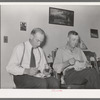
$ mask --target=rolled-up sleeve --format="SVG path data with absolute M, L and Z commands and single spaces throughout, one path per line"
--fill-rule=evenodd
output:
M 24 69 L 25 68 L 21 67 L 20 63 L 22 58 L 23 50 L 24 46 L 23 48 L 23 44 L 20 45 L 15 47 L 13 51 L 12 55 L 8 64 L 6 67 L 7 72 L 11 73 L 9 74 L 18 75 L 22 75 L 24 73 Z
M 81 52 L 84 62 L 88 61 L 87 60 L 87 59 L 83 51 L 81 49 Z
M 60 70 L 58 69 L 61 69 L 63 65 L 63 59 L 62 61 L 63 57 L 62 59 L 62 53 L 63 53 L 62 49 L 58 49 L 56 55 L 53 66 L 54 70 L 58 73 L 61 73 L 59 72 Z

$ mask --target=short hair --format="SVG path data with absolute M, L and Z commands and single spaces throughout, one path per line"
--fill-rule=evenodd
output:
M 32 35 L 37 34 L 35 33 L 39 32 L 43 35 L 45 36 L 45 34 L 44 30 L 43 30 L 40 28 L 34 28 L 31 32 Z
M 81 39 L 78 33 L 77 32 L 72 30 L 73 31 L 69 31 L 68 36 L 69 38 L 70 35 L 74 35 L 79 36 L 79 38 L 78 42 L 81 43 Z
M 68 36 L 73 35 L 77 35 L 79 34 L 75 31 L 69 31 Z

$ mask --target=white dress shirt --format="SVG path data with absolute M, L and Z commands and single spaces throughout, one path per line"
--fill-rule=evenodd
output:
M 29 41 L 26 41 L 25 44 L 25 51 L 22 63 L 20 66 L 20 63 L 22 58 L 24 47 L 23 43 L 20 44 L 15 47 L 12 54 L 11 58 L 6 68 L 8 72 L 14 75 L 23 75 L 25 68 L 30 68 L 30 62 L 31 54 L 31 50 L 32 46 Z M 46 66 L 47 62 L 45 58 L 44 52 L 43 52 L 42 48 L 38 47 L 39 48 L 33 49 L 33 51 L 35 58 L 36 62 L 36 66 L 41 72 L 42 74 L 44 69 L 45 69 L 45 64 Z M 39 75 L 34 75 L 37 77 L 43 77 L 43 75 L 37 74 Z

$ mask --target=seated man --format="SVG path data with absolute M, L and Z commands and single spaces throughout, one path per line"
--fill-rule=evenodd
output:
M 83 52 L 79 47 L 79 45 L 78 47 L 80 37 L 79 37 L 78 33 L 74 31 L 70 31 L 68 34 L 68 40 L 66 46 L 63 47 L 58 49 L 58 51 L 57 51 L 53 67 L 55 71 L 59 74 L 59 73 L 63 72 L 64 76 L 64 80 L 67 85 L 80 85 L 85 84 L 85 88 L 98 89 L 100 88 L 100 78 L 98 74 L 94 68 L 91 68 L 91 64 L 90 66 L 89 64 L 84 53 Z
M 9 73 L 13 75 L 14 75 L 14 81 L 17 88 L 37 88 L 41 89 L 52 88 L 52 89 L 59 88 L 59 81 L 50 75 L 51 70 L 46 61 L 43 50 L 42 49 L 40 46 L 40 45 L 43 41 L 45 37 L 45 33 L 42 29 L 38 28 L 34 28 L 31 32 L 30 37 L 31 38 L 27 41 L 23 43 L 25 44 L 21 43 L 18 45 L 16 47 L 13 52 L 12 56 L 9 63 L 8 64 L 6 68 Z

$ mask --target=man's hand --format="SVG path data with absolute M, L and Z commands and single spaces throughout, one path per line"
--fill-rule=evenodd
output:
M 74 66 L 74 68 L 76 71 L 80 71 L 86 68 L 85 61 L 84 63 L 77 61 L 76 62 Z
M 47 76 L 51 74 L 50 73 L 44 70 L 43 73 L 46 77 Z
M 85 65 L 87 68 L 92 68 L 92 66 L 90 62 L 88 60 Z
M 43 74 L 46 76 L 50 75 L 50 74 L 52 71 L 51 67 L 46 64 L 45 67 L 44 71 L 43 69 Z
M 29 68 L 31 69 L 26 69 L 24 70 L 24 74 L 26 74 L 32 76 L 36 75 L 38 73 L 38 69 L 36 68 Z
M 72 58 L 68 60 L 69 63 L 72 67 L 75 63 L 77 61 L 73 58 Z

